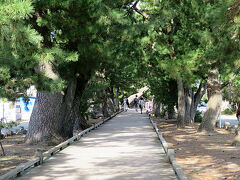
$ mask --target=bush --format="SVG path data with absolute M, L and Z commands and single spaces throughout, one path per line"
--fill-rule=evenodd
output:
M 222 114 L 230 114 L 228 107 L 227 110 L 226 108 L 223 112 L 222 110 Z
M 18 125 L 19 123 L 12 121 L 8 123 L 0 123 L 0 129 L 7 128 L 11 128 Z
M 198 122 L 201 123 L 203 118 L 202 115 L 202 113 L 201 112 L 197 110 L 195 116 L 194 120 L 196 121 L 194 122 Z
M 228 108 L 223 111 L 222 110 L 222 114 L 226 114 L 231 115 L 236 114 L 237 110 L 235 107 L 233 109 L 232 107 L 232 112 L 230 112 Z
M 6 123 L 6 127 L 8 128 L 11 128 L 18 125 L 20 123 L 14 122 L 16 121 L 12 121 L 8 123 Z

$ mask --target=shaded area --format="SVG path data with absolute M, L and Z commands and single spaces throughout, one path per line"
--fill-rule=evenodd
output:
M 172 120 L 169 122 L 165 120 L 161 119 L 156 120 L 160 130 L 162 131 L 165 139 L 169 145 L 174 147 L 176 152 L 175 156 L 178 162 L 188 178 L 196 180 L 201 179 L 208 180 L 231 179 L 240 179 L 240 147 L 231 146 L 232 141 L 235 134 L 223 129 L 217 129 L 215 133 L 212 136 L 211 134 L 199 133 L 197 131 L 199 124 L 196 124 L 192 127 L 188 126 L 184 129 L 177 129 L 176 122 Z
M 3 174 L 14 168 L 22 163 L 28 162 L 29 161 L 33 159 L 37 148 L 40 148 L 46 151 L 52 147 L 53 146 L 42 146 L 35 144 L 37 145 L 25 145 L 24 142 L 25 135 L 12 135 L 14 136 L 9 136 L 2 140 L 1 141 L 3 145 L 6 155 L 7 156 L 0 156 L 0 174 Z M 2 154 L 2 153 L 0 150 L 0 154 Z
M 98 129 L 90 133 L 79 141 L 54 156 L 41 166 L 38 167 L 31 170 L 18 179 L 29 179 L 33 180 L 38 179 L 72 179 L 91 180 L 116 179 L 160 179 L 164 180 L 173 179 L 177 179 L 170 164 L 164 162 L 165 154 L 163 149 L 146 115 L 142 115 L 131 110 L 126 113 L 122 113 Z

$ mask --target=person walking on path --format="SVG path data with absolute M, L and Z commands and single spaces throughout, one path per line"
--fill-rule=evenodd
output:
M 239 122 L 240 120 L 240 106 L 239 104 L 237 111 L 236 116 Z
M 136 97 L 134 99 L 134 106 L 136 110 L 137 113 L 138 111 L 138 104 L 139 102 L 137 94 Z
M 139 101 L 139 108 L 140 106 L 141 113 L 142 115 L 142 111 L 145 103 L 143 97 L 141 97 Z
M 126 112 L 128 109 L 128 103 L 129 105 L 127 97 L 125 95 L 123 98 L 123 103 L 124 111 Z

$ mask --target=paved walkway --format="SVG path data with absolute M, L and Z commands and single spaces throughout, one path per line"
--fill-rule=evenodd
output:
M 53 156 L 41 166 L 34 168 L 19 178 L 16 179 L 21 180 L 70 180 L 132 180 L 136 179 L 157 180 L 168 180 L 177 179 L 173 170 L 170 164 L 164 162 L 165 155 L 162 147 L 152 127 L 146 114 L 135 113 L 132 109 L 127 112 L 123 112 L 96 130 L 92 131 L 79 141 Z

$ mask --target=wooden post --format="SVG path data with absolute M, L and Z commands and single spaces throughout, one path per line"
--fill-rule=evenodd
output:
M 167 153 L 166 162 L 172 163 L 171 162 L 171 161 L 170 157 L 173 156 L 174 157 L 175 152 L 173 147 L 168 146 L 167 149 Z
M 1 147 L 3 154 L 4 157 L 5 155 L 4 149 L 1 142 L 0 140 L 0 142 Z
M 39 164 L 40 166 L 43 162 L 43 157 L 42 150 L 38 148 L 36 151 L 35 156 L 35 157 L 39 158 Z

